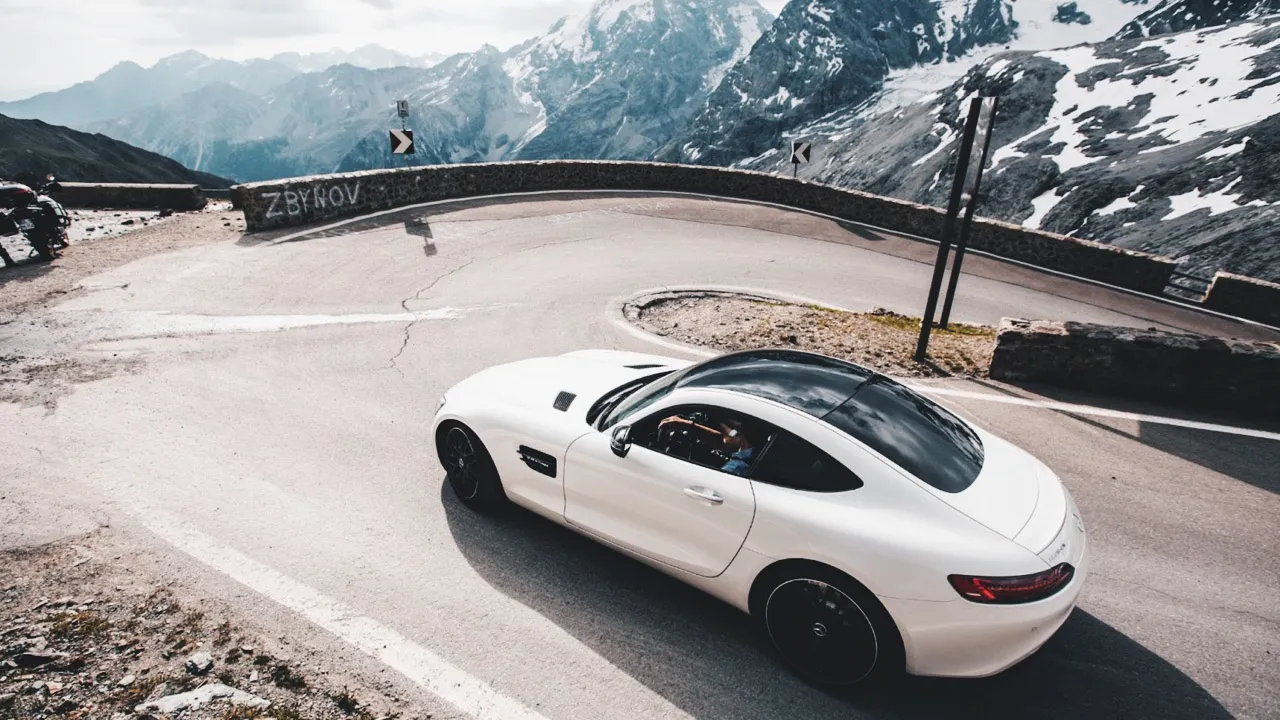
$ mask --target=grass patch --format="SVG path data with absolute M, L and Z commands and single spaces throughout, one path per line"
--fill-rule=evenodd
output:
M 271 670 L 270 675 L 272 682 L 279 687 L 292 690 L 302 690 L 307 688 L 307 684 L 305 680 L 301 675 L 296 673 L 286 664 L 278 664 Z
M 139 678 L 127 688 L 120 690 L 111 696 L 112 701 L 121 705 L 131 711 L 137 705 L 145 701 L 148 696 L 160 685 L 173 682 L 176 678 L 166 675 L 156 675 L 149 677 Z
M 60 612 L 52 616 L 52 624 L 49 631 L 51 637 L 62 640 L 79 640 L 102 635 L 108 632 L 111 628 L 111 622 L 95 612 L 88 611 L 73 613 Z
M 174 649 L 180 649 L 196 638 L 202 629 L 204 617 L 203 612 L 193 610 L 187 612 L 179 622 L 166 634 L 164 642 Z
M 879 308 L 862 316 L 872 321 L 900 330 L 919 334 L 922 324 L 921 318 L 911 317 Z M 984 337 L 994 338 L 996 334 L 995 329 L 989 327 L 951 322 L 946 329 L 938 327 L 936 323 L 930 334 Z
M 225 621 L 215 626 L 213 643 L 217 646 L 221 647 L 230 643 L 232 638 L 231 627 L 229 621 Z
M 360 704 L 355 696 L 351 695 L 345 687 L 341 692 L 331 692 L 327 695 L 344 714 L 351 715 L 360 710 Z

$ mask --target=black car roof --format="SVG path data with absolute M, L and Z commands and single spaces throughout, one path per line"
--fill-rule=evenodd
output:
M 739 392 L 772 400 L 800 410 L 858 439 L 918 478 L 945 492 L 961 492 L 972 484 L 983 468 L 985 452 L 980 437 L 959 417 L 916 392 L 882 374 L 853 363 L 818 354 L 788 349 L 769 349 L 730 353 L 689 368 L 677 382 L 677 387 L 712 388 Z
M 676 384 L 680 387 L 725 389 L 751 394 L 784 404 L 821 418 L 853 396 L 864 383 L 876 377 L 878 373 L 853 363 L 814 353 L 784 349 L 763 349 L 729 353 L 693 366 Z

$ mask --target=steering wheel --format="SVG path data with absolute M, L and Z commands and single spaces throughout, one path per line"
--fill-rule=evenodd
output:
M 673 423 L 659 428 L 658 437 L 658 445 L 664 454 L 688 459 L 692 454 L 696 441 L 694 437 L 694 432 L 688 425 Z

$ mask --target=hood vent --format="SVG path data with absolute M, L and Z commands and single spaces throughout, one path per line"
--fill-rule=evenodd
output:
M 558 394 L 553 405 L 556 410 L 563 411 L 567 411 L 571 404 L 576 398 L 576 394 L 563 391 Z
M 664 367 L 666 366 L 662 364 L 652 363 L 650 364 L 643 364 L 629 365 L 625 366 L 626 368 L 639 370 L 644 369 L 648 369 Z

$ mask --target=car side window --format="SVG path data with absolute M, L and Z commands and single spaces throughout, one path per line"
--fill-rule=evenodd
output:
M 755 480 L 773 485 L 799 490 L 830 493 L 848 491 L 862 487 L 864 483 L 858 476 L 830 455 L 808 442 L 790 433 L 780 432 L 762 456 L 751 477 Z
M 698 465 L 746 477 L 775 431 L 768 424 L 738 412 L 711 406 L 700 405 L 674 407 L 654 414 L 632 425 L 632 442 L 654 451 Z

